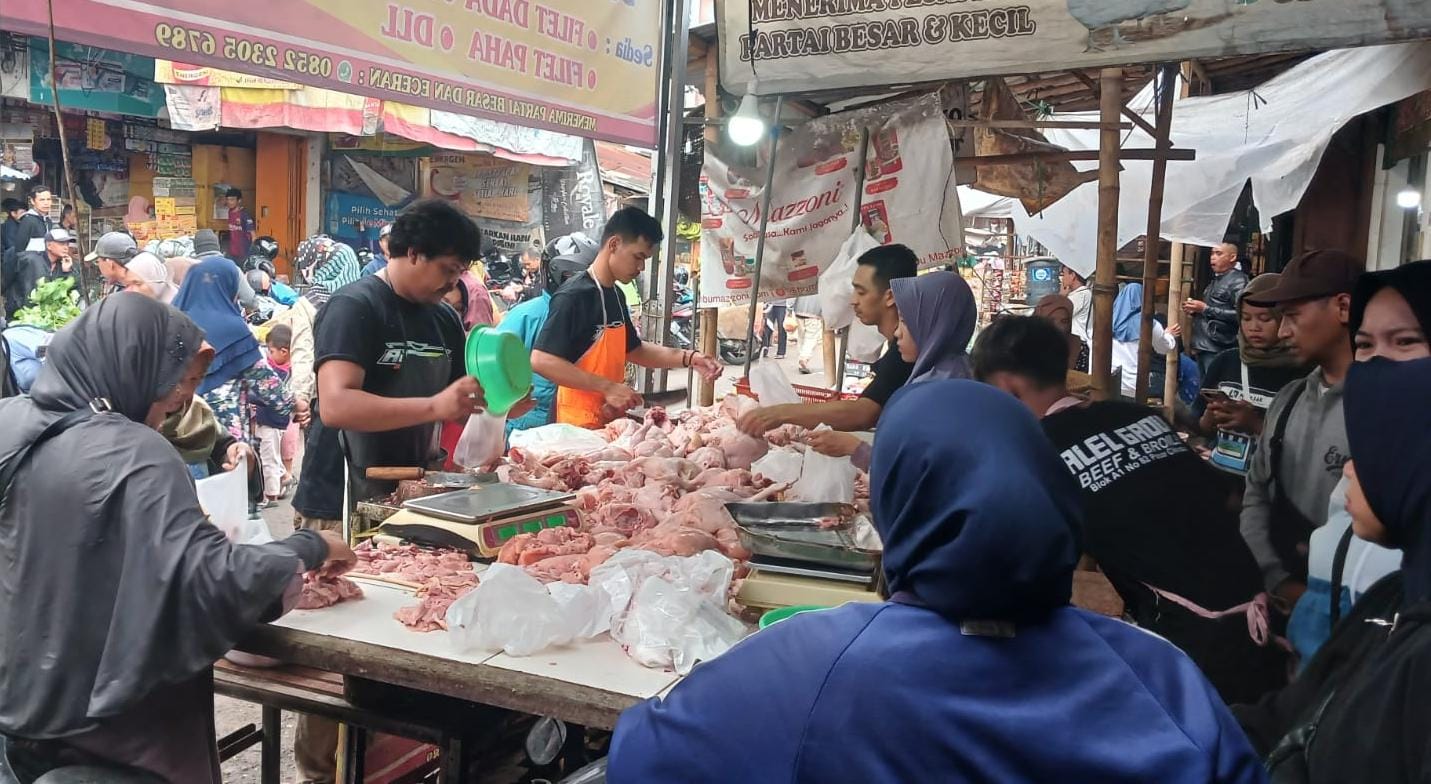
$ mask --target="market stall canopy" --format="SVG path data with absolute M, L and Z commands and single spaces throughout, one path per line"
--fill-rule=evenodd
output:
M 977 218 L 999 218 L 1006 219 L 1011 217 L 1012 199 L 994 194 L 987 193 L 968 186 L 959 186 L 957 190 L 961 208 L 966 219 Z
M 57 39 L 159 58 L 168 58 L 384 100 L 391 100 L 591 138 L 655 146 L 661 7 L 659 0 L 592 3 L 588 0 L 545 0 L 542 4 L 506 2 L 433 3 L 416 9 L 397 4 L 340 0 L 247 0 L 239 3 L 202 0 L 4 0 L 5 28 L 38 36 L 48 35 L 52 10 Z
M 726 89 L 736 93 L 781 94 L 805 91 L 816 85 L 824 89 L 916 83 L 985 76 L 1260 53 L 1368 45 L 1431 36 L 1431 4 L 1420 0 L 1342 0 L 1316 3 L 1232 2 L 1228 0 L 1035 0 L 999 8 L 969 8 L 941 3 L 807 3 L 758 0 L 724 3 L 719 23 L 721 82 Z
M 1179 100 L 1172 115 L 1171 140 L 1174 147 L 1196 149 L 1197 159 L 1168 166 L 1161 225 L 1163 239 L 1208 247 L 1222 241 L 1240 193 L 1251 179 L 1253 200 L 1267 233 L 1273 217 L 1297 207 L 1333 135 L 1351 118 L 1431 88 L 1431 41 L 1327 52 L 1307 60 L 1251 91 Z M 1018 204 L 1010 205 L 1019 234 L 1030 235 L 1066 264 L 1086 276 L 1092 274 L 1096 257 L 1097 186 L 1090 182 L 1033 217 Z M 1148 161 L 1123 161 L 1117 244 L 1122 246 L 1145 233 L 1153 164 Z M 1057 128 L 1045 130 L 1050 141 L 1074 149 L 1096 149 L 1098 132 Z M 1152 147 L 1152 139 L 1138 128 L 1125 133 L 1123 147 Z M 1151 117 L 1152 87 L 1129 104 Z M 1097 114 L 1059 114 L 1059 120 L 1097 120 Z M 1096 162 L 1074 162 L 1079 169 L 1096 168 Z

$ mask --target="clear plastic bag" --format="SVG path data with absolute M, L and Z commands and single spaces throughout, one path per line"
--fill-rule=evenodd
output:
M 510 446 L 519 450 L 530 458 L 541 460 L 550 455 L 555 454 L 581 456 L 598 452 L 611 446 L 597 431 L 592 431 L 567 424 L 556 423 L 526 430 L 515 431 L 510 438 Z
M 801 399 L 786 375 L 777 363 L 760 363 L 750 371 L 750 385 L 752 393 L 758 398 L 761 406 L 766 406 L 802 403 Z
M 505 450 L 505 431 L 506 417 L 484 411 L 471 415 L 456 445 L 452 458 L 454 463 L 473 470 L 481 469 L 501 458 Z
M 834 261 L 819 277 L 818 294 L 822 315 L 827 329 L 836 330 L 849 326 L 855 321 L 851 303 L 852 295 L 852 280 L 858 265 L 856 260 L 864 253 L 880 245 L 862 226 L 857 228 L 842 246 Z
M 800 478 L 787 493 L 787 499 L 811 503 L 853 503 L 858 472 L 849 457 L 828 457 L 813 450 L 806 450 Z
M 769 480 L 775 484 L 792 484 L 801 477 L 805 457 L 801 451 L 788 447 L 772 448 L 766 456 L 754 462 L 751 467 L 752 472 Z
M 857 361 L 867 363 L 873 363 L 880 357 L 888 342 L 877 328 L 865 324 L 861 322 L 855 322 L 849 328 L 846 353 L 848 357 Z
M 609 628 L 610 613 L 605 599 L 587 586 L 559 584 L 545 585 L 517 566 L 495 563 L 483 573 L 478 587 L 456 600 L 448 609 L 446 619 L 453 642 L 459 650 L 499 650 L 513 656 L 527 656 L 548 648 L 595 636 Z

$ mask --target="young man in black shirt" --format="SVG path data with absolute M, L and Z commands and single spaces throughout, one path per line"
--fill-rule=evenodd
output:
M 883 355 L 872 367 L 874 377 L 859 399 L 851 401 L 840 400 L 823 403 L 791 404 L 760 407 L 746 414 L 737 423 L 740 430 L 753 437 L 762 437 L 769 431 L 786 424 L 794 424 L 811 430 L 823 424 L 837 431 L 869 430 L 874 427 L 884 406 L 892 395 L 908 381 L 914 366 L 901 357 L 894 338 L 900 319 L 890 287 L 890 280 L 913 277 L 917 274 L 918 256 L 905 245 L 893 244 L 872 249 L 861 256 L 853 280 L 853 306 L 856 317 L 864 324 L 876 327 L 889 343 Z
M 665 369 L 690 368 L 712 380 L 722 374 L 719 362 L 699 352 L 682 350 L 640 340 L 623 297 L 614 284 L 634 281 L 665 235 L 658 221 L 636 207 L 626 207 L 614 214 L 604 229 L 600 250 L 587 273 L 568 280 L 550 300 L 548 317 L 532 352 L 532 369 L 558 386 L 554 421 L 589 428 L 599 427 L 643 403 L 641 396 L 625 384 L 625 368 L 628 361 L 648 368 Z
M 1267 642 L 1266 605 L 1257 565 L 1239 531 L 1237 514 L 1216 491 L 1219 475 L 1184 443 L 1158 411 L 1140 404 L 1117 401 L 1084 403 L 1066 391 L 1067 337 L 1048 321 L 1033 317 L 1008 317 L 995 321 L 980 336 L 971 357 L 976 377 L 1017 397 L 1042 419 L 1044 430 L 1079 483 L 1084 504 L 1084 547 L 1118 592 L 1134 622 L 1165 637 L 1190 654 L 1227 702 L 1253 700 L 1284 682 L 1284 654 Z

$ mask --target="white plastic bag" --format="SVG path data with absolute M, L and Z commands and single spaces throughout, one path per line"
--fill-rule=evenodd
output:
M 505 449 L 505 415 L 498 416 L 486 411 L 471 414 L 456 445 L 452 458 L 454 463 L 469 469 L 480 469 L 489 465 L 501 457 Z
M 777 363 L 760 363 L 750 370 L 750 385 L 752 393 L 758 398 L 761 406 L 802 403 L 801 399 L 786 375 Z
M 772 448 L 766 456 L 754 462 L 751 467 L 752 474 L 764 477 L 775 484 L 792 484 L 800 478 L 804 462 L 804 453 L 791 447 Z
M 215 474 L 195 482 L 196 491 L 201 507 L 214 525 L 220 529 L 230 541 L 236 544 L 266 544 L 274 541 L 266 523 L 260 518 L 251 518 L 248 509 L 248 476 L 247 459 L 241 457 L 235 469 Z
M 849 329 L 846 353 L 848 357 L 857 361 L 867 363 L 872 363 L 880 357 L 888 342 L 877 328 L 857 321 L 851 325 Z
M 697 663 L 715 658 L 739 642 L 746 634 L 746 626 L 725 612 L 724 602 L 719 603 L 687 585 L 652 576 L 641 583 L 627 612 L 612 629 L 612 638 L 624 646 L 631 657 L 644 666 L 655 668 L 672 667 L 679 675 L 687 675 Z
M 822 315 L 827 329 L 837 330 L 852 324 L 855 320 L 852 305 L 852 280 L 858 265 L 856 260 L 864 253 L 880 245 L 864 227 L 859 226 L 842 246 L 834 261 L 819 277 L 818 294 Z
M 567 586 L 553 591 L 519 567 L 496 562 L 483 573 L 478 587 L 455 601 L 448 609 L 446 620 L 454 645 L 463 650 L 500 650 L 512 656 L 527 656 L 550 647 L 593 636 L 606 630 L 610 617 L 605 600 L 586 586 Z
M 806 450 L 800 479 L 787 491 L 787 499 L 810 503 L 854 503 L 855 483 L 858 472 L 848 457 L 829 457 L 812 450 Z
M 589 584 L 607 597 L 612 615 L 611 637 L 626 647 L 629 655 L 644 666 L 659 668 L 670 667 L 685 675 L 698 661 L 711 659 L 728 649 L 746 635 L 746 627 L 726 613 L 727 596 L 734 573 L 734 564 L 722 554 L 710 550 L 691 557 L 666 557 L 645 551 L 623 550 L 592 571 Z
M 539 460 L 553 454 L 580 456 L 601 451 L 611 445 L 596 431 L 588 430 L 567 424 L 557 423 L 536 428 L 512 432 L 509 445 L 531 458 Z

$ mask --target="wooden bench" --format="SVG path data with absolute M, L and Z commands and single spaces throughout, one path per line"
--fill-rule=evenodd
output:
M 454 700 L 437 695 L 409 693 L 378 710 L 363 707 L 349 699 L 355 685 L 337 674 L 291 665 L 268 668 L 245 668 L 222 659 L 214 668 L 214 693 L 262 705 L 262 728 L 249 725 L 219 740 L 221 762 L 261 742 L 261 783 L 280 784 L 281 715 L 284 710 L 324 717 L 349 726 L 343 749 L 345 779 L 349 782 L 363 782 L 368 732 L 379 732 L 435 745 L 442 749 L 442 781 L 463 782 L 469 754 L 476 750 L 474 741 L 481 735 L 484 722 L 472 720 L 484 710 L 481 706 L 458 706 Z

